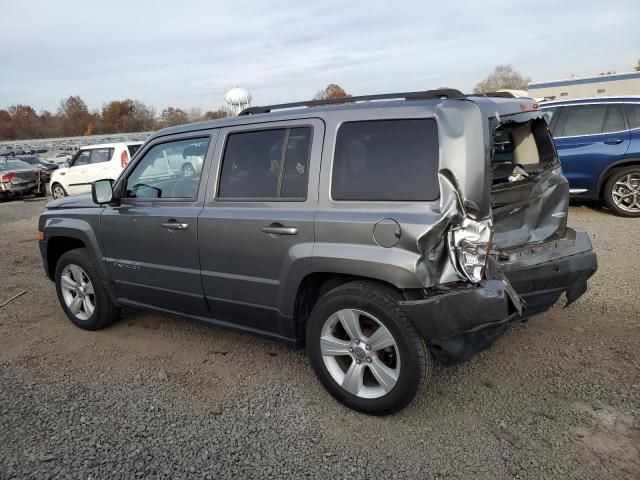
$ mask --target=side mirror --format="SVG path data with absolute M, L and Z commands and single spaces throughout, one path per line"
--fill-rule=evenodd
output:
M 69 168 L 70 164 L 69 160 L 65 160 L 63 165 L 65 168 Z
M 111 180 L 107 179 L 99 180 L 92 183 L 92 187 L 91 189 L 93 201 L 94 203 L 102 205 L 111 202 L 113 199 L 113 190 Z

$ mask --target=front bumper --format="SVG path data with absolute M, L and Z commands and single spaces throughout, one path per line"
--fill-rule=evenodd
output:
M 493 264 L 493 268 L 488 269 L 488 279 L 478 286 L 464 284 L 445 287 L 431 293 L 429 297 L 424 299 L 399 302 L 422 336 L 429 341 L 433 353 L 444 363 L 454 363 L 467 360 L 474 354 L 489 347 L 514 323 L 525 321 L 532 316 L 548 309 L 565 293 L 568 305 L 585 293 L 588 279 L 597 271 L 597 259 L 586 232 L 576 231 L 575 241 L 563 252 L 556 250 L 505 265 Z

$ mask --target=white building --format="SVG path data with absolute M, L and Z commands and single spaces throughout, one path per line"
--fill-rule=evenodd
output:
M 540 82 L 530 83 L 528 87 L 528 92 L 529 96 L 540 100 L 544 99 L 549 100 L 568 98 L 579 98 L 603 96 L 613 96 L 640 95 L 640 72 L 601 75 L 590 77 L 574 78 L 545 82 Z

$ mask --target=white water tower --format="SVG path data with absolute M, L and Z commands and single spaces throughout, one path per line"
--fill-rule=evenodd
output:
M 248 90 L 238 87 L 236 87 L 227 92 L 225 96 L 225 101 L 227 106 L 227 110 L 235 115 L 237 115 L 243 110 L 251 105 L 252 96 Z

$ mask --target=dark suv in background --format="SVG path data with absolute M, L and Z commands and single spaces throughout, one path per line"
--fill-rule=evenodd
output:
M 571 196 L 593 200 L 603 200 L 612 211 L 620 215 L 630 217 L 640 217 L 640 97 L 601 97 L 597 98 L 562 100 L 542 103 L 541 107 L 552 131 L 564 174 L 570 185 Z
M 509 327 L 551 307 L 564 293 L 569 304 L 586 292 L 587 280 L 596 270 L 596 257 L 586 232 L 567 227 L 569 187 L 561 171 L 549 129 L 536 103 L 529 100 L 465 95 L 454 89 L 361 97 L 250 108 L 237 117 L 170 128 L 157 132 L 144 144 L 113 185 L 108 179 L 95 182 L 89 195 L 50 201 L 39 220 L 41 254 L 48 277 L 55 281 L 60 304 L 72 323 L 93 331 L 114 321 L 123 305 L 171 313 L 305 347 L 313 369 L 329 393 L 349 407 L 371 414 L 389 414 L 406 406 L 429 375 L 434 359 L 446 363 L 462 361 L 492 344 Z M 203 167 L 188 173 L 170 168 L 166 152 L 188 154 L 196 149 L 203 154 Z

